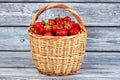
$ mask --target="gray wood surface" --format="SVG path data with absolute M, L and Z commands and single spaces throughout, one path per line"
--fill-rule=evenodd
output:
M 120 80 L 120 0 L 0 0 L 0 80 Z M 53 3 L 63 3 L 73 8 L 81 17 L 84 23 L 87 27 L 88 32 L 87 45 L 87 51 L 84 58 L 82 66 L 80 71 L 74 75 L 64 76 L 59 77 L 53 76 L 47 76 L 42 74 L 37 71 L 34 65 L 31 54 L 29 51 L 30 50 L 29 45 L 28 35 L 27 33 L 28 27 L 34 14 L 35 14 L 38 9 L 48 4 L 52 4 Z M 74 21 L 76 19 L 67 11 L 61 10 L 63 9 L 51 9 L 53 10 L 48 10 L 42 14 L 39 18 L 39 20 L 45 19 L 45 20 L 59 16 L 63 16 L 67 15 L 71 16 Z
M 0 0 L 0 2 L 120 2 L 119 0 Z
M 120 69 L 120 61 L 119 63 L 120 59 L 120 53 L 118 52 L 86 52 L 85 55 L 84 60 L 82 65 L 82 69 L 109 69 L 107 70 L 112 69 Z M 33 68 L 35 67 L 33 62 L 32 57 L 30 52 L 0 52 L 0 68 Z
M 116 27 L 104 27 L 106 28 L 102 27 L 87 27 L 88 32 L 87 45 L 87 51 L 120 51 L 120 28 Z M 29 50 L 29 44 L 28 35 L 27 33 L 28 27 L 0 27 L 0 50 Z
M 74 75 L 64 76 L 58 77 L 52 76 L 48 76 L 38 73 L 38 71 L 34 68 L 0 68 L 0 75 L 1 73 L 0 79 L 5 80 L 27 80 L 25 79 L 30 80 L 119 80 L 120 78 L 120 70 L 118 69 L 108 69 L 110 70 L 106 69 L 82 69 L 77 73 Z
M 80 79 L 85 80 L 119 80 L 120 78 L 120 62 L 119 64 L 120 58 L 120 53 L 118 52 L 86 52 L 82 66 L 81 70 L 76 73 L 75 75 L 71 75 L 63 77 L 48 76 L 41 74 L 40 75 L 34 66 L 31 56 L 30 52 L 0 52 L 0 80 L 19 80 L 23 79 L 28 80 L 37 80 L 35 79 L 44 80 L 82 80 Z
M 73 4 L 69 3 L 64 3 L 67 5 L 71 7 L 76 10 L 81 17 L 85 25 L 90 26 L 120 26 L 120 4 L 118 3 L 114 4 L 110 3 L 111 4 L 105 3 L 71 3 Z M 15 26 L 22 25 L 24 26 L 29 25 L 33 16 L 38 9 L 48 4 L 51 4 L 49 3 L 0 3 L 0 26 L 13 26 L 11 25 Z M 40 16 L 39 20 L 43 19 L 47 19 L 57 17 L 58 15 L 62 16 L 69 15 L 71 16 L 71 14 L 67 12 L 69 11 L 64 11 L 61 9 L 51 9 L 53 10 L 49 10 L 45 12 Z

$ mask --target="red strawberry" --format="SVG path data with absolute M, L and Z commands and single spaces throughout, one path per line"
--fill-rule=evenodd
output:
M 40 25 L 38 24 L 36 24 L 33 26 L 35 30 L 38 30 L 40 27 Z
M 33 33 L 38 34 L 39 34 L 39 31 L 37 30 Z
M 64 19 L 62 18 L 55 18 L 55 23 L 58 25 L 60 25 L 62 20 Z
M 69 22 L 71 21 L 71 18 L 69 16 L 65 16 L 67 17 L 64 17 L 64 21 Z
M 42 22 L 37 22 L 37 24 L 36 22 L 34 26 L 35 32 L 35 34 L 39 34 L 40 35 L 44 34 L 44 26 Z
M 54 33 L 58 30 L 64 28 L 60 25 L 56 25 L 58 24 L 52 26 L 52 30 Z
M 39 35 L 43 35 L 45 33 L 44 28 L 40 28 L 39 31 L 38 29 Z
M 64 20 L 61 20 L 60 23 L 63 27 L 65 25 Z
M 55 18 L 55 22 L 57 22 L 61 20 L 61 18 L 59 17 L 57 18 Z
M 44 28 L 40 28 L 39 30 L 35 30 L 35 34 L 42 35 L 44 34 Z
M 56 36 L 67 36 L 68 35 L 68 31 L 65 29 L 60 29 L 56 31 Z
M 44 27 L 45 32 L 49 32 L 53 30 L 52 29 L 50 25 L 46 24 Z
M 58 29 L 58 25 L 53 25 L 52 28 L 53 33 L 54 32 Z
M 60 25 L 61 23 L 61 21 L 57 21 L 56 24 L 56 25 Z
M 62 20 L 55 23 L 58 25 L 64 26 L 64 24 L 65 26 L 64 21 L 62 21 Z
M 80 27 L 78 23 L 75 23 L 75 27 L 77 27 L 80 32 Z
M 43 35 L 46 36 L 52 36 L 52 33 L 51 32 L 47 32 Z
M 53 19 L 49 19 L 48 22 L 48 24 L 52 26 L 53 24 L 54 26 L 55 22 Z
M 71 29 L 69 32 L 70 35 L 73 35 L 78 34 L 79 30 L 76 26 L 75 28 Z
M 70 23 L 66 23 L 64 27 L 69 31 L 73 28 L 74 28 L 75 22 L 71 21 Z
M 69 23 L 74 26 L 76 24 L 74 23 L 76 22 L 72 21 Z
M 43 23 L 41 22 L 37 22 L 37 24 L 36 22 L 34 26 L 35 30 L 41 29 L 39 28 L 44 27 Z

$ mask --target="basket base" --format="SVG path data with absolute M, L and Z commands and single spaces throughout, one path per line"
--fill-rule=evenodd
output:
M 60 74 L 48 72 L 41 71 L 41 70 L 37 68 L 37 69 L 39 72 L 40 73 L 51 76 L 62 76 L 71 75 L 77 73 L 77 71 L 81 70 L 80 69 L 80 68 L 75 71 L 72 71 L 68 73 L 58 73 Z

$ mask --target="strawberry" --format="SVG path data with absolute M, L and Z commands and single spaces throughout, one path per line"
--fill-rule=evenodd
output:
M 43 35 L 45 33 L 44 28 L 41 28 L 37 31 L 39 31 L 39 35 Z
M 71 21 L 70 24 L 74 26 L 75 26 L 75 22 L 73 21 Z
M 59 36 L 66 36 L 78 34 L 79 30 L 80 32 L 80 27 L 78 23 L 76 23 L 73 21 L 70 20 L 72 19 L 68 16 L 66 16 L 63 18 L 59 17 L 54 19 L 49 19 L 47 24 L 43 19 L 41 22 L 36 22 L 34 26 L 33 25 L 35 32 L 34 33 L 39 35 L 50 36 L 54 36 L 52 35 Z
M 39 30 L 35 30 L 35 32 L 34 33 L 39 35 L 43 35 L 44 33 L 44 28 L 40 28 Z
M 36 22 L 34 26 L 35 32 L 35 34 L 39 34 L 40 35 L 44 34 L 44 26 L 42 22 L 37 22 L 37 24 Z
M 53 30 L 52 29 L 50 25 L 48 24 L 47 23 L 44 27 L 45 32 L 49 32 Z
M 39 34 L 39 31 L 37 30 L 33 33 L 38 34 Z
M 65 29 L 60 29 L 56 31 L 56 36 L 67 36 L 68 35 L 68 31 Z
M 75 27 L 77 27 L 80 32 L 80 27 L 78 23 L 75 23 Z
M 74 29 L 74 26 L 75 22 L 71 21 L 70 23 L 65 23 L 65 26 L 64 26 L 69 32 L 73 27 Z
M 57 28 L 58 30 L 58 25 L 53 25 L 52 27 L 52 31 L 55 32 L 56 32 Z
M 39 28 L 44 27 L 43 23 L 41 22 L 37 22 L 37 24 L 36 22 L 34 26 L 35 30 L 41 29 Z
M 60 16 L 59 18 L 58 16 L 56 19 L 55 17 L 55 22 L 57 22 L 61 20 Z
M 63 28 L 63 26 L 61 25 L 56 25 L 58 24 L 52 26 L 52 30 L 54 33 L 58 30 Z
M 47 32 L 43 35 L 46 36 L 52 36 L 52 33 L 51 32 Z
M 55 23 L 58 25 L 60 25 L 62 20 L 64 19 L 59 17 L 57 18 L 55 18 Z
M 71 29 L 69 32 L 70 35 L 73 35 L 78 34 L 79 30 L 76 26 L 75 28 Z
M 64 21 L 59 21 L 55 23 L 60 26 L 64 26 L 64 24 L 65 26 Z
M 63 19 L 65 20 L 63 21 L 70 22 L 71 20 L 72 19 L 68 16 L 65 16 Z
M 49 19 L 48 22 L 49 25 L 51 26 L 55 24 L 55 21 L 53 19 Z
M 64 20 L 61 20 L 60 23 L 62 26 L 65 26 Z

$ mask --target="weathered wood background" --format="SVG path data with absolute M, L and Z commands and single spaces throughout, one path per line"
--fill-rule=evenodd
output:
M 120 0 L 43 0 L 0 0 L 0 80 L 19 80 L 23 79 L 28 80 L 32 79 L 49 80 L 120 80 Z M 52 4 L 53 3 L 63 3 L 71 7 L 78 12 L 87 28 L 88 32 L 87 46 L 87 50 L 81 71 L 79 72 L 75 75 L 64 77 L 49 77 L 38 73 L 34 66 L 29 50 L 30 50 L 29 45 L 29 43 L 27 31 L 29 27 L 29 25 L 33 16 L 38 9 L 48 4 Z M 67 15 L 72 16 L 68 11 L 64 11 L 63 9 L 52 9 L 45 11 L 41 16 L 40 14 L 39 20 L 52 18 L 58 16 L 58 15 L 63 16 Z M 75 18 L 72 19 L 75 20 Z

